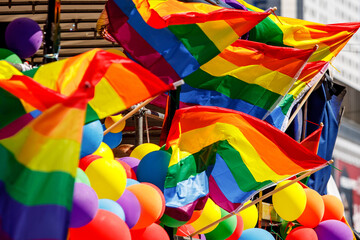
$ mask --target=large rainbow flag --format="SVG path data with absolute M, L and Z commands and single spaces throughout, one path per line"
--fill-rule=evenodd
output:
M 39 116 L 11 137 L 0 140 L 0 239 L 66 239 L 69 225 L 74 183 L 77 169 L 86 107 L 88 100 L 93 96 L 94 86 L 83 88 L 62 102 L 46 110 Z
M 101 35 L 111 41 L 119 43 L 133 59 L 162 79 L 167 82 L 172 82 L 183 78 L 196 70 L 203 64 L 207 62 L 269 15 L 269 11 L 260 13 L 240 10 L 193 2 L 189 3 L 173 0 L 160 1 L 150 0 L 109 0 L 104 11 L 98 21 L 97 28 Z
M 135 62 L 125 57 L 100 49 L 94 49 L 82 54 L 67 59 L 43 65 L 36 69 L 30 72 L 33 79 L 46 87 L 67 96 L 75 92 L 82 83 L 89 82 L 96 85 L 94 97 L 88 104 L 86 122 L 90 122 L 92 120 L 101 119 L 127 109 L 134 105 L 151 97 L 153 97 L 163 92 L 173 89 L 173 84 L 167 84 Z
M 299 173 L 322 166 L 326 161 L 310 151 L 282 132 L 264 121 L 243 113 L 227 109 L 215 107 L 196 106 L 182 109 L 176 111 L 166 143 L 166 149 L 172 149 L 172 154 L 164 187 L 164 194 L 166 202 L 165 214 L 180 221 L 187 221 L 191 216 L 193 210 L 200 207 L 199 203 L 209 195 L 217 205 L 230 212 L 259 191 Z
M 203 65 L 193 73 L 183 79 L 187 85 L 181 86 L 180 101 L 189 105 L 217 106 L 231 109 L 243 112 L 262 119 L 271 112 L 280 101 L 289 91 L 300 74 L 307 61 L 316 49 L 302 50 L 294 48 L 272 46 L 261 43 L 243 40 L 237 40 L 217 56 Z

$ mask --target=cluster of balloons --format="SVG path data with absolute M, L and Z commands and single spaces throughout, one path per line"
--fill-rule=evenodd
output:
M 309 188 L 303 188 L 298 182 L 274 194 L 272 199 L 275 210 L 281 218 L 285 220 L 285 225 L 289 227 L 289 224 L 296 227 L 292 228 L 282 234 L 286 236 L 286 240 L 298 240 L 303 239 L 324 240 L 328 239 L 337 240 L 353 240 L 353 235 L 351 229 L 346 223 L 344 216 L 344 207 L 340 199 L 332 195 L 326 195 L 322 196 L 314 190 Z M 285 181 L 277 185 L 276 189 L 287 183 L 289 181 Z

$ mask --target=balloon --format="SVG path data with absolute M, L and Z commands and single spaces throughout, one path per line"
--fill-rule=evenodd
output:
M 4 48 L 0 48 L 0 60 L 4 60 L 8 62 L 18 64 L 22 64 L 22 62 L 20 58 L 13 52 L 9 50 Z
M 186 225 L 181 225 L 183 226 L 178 227 L 176 234 L 178 236 L 184 236 L 184 237 L 188 236 L 196 231 L 195 230 L 190 224 L 184 224 Z M 197 234 L 191 237 L 194 239 L 198 239 L 201 237 Z
M 88 224 L 80 228 L 70 228 L 70 239 L 73 240 L 111 240 L 115 239 L 122 240 L 132 240 L 131 236 L 130 231 L 128 227 L 123 220 L 113 213 L 106 210 L 99 209 L 94 219 Z
M 89 186 L 90 186 L 90 181 L 86 174 L 85 173 L 81 168 L 77 168 L 77 173 L 76 175 L 75 182 L 80 182 L 85 184 Z
M 99 209 L 101 209 L 109 211 L 115 214 L 121 218 L 121 219 L 125 221 L 125 215 L 124 211 L 120 205 L 116 202 L 112 200 L 108 199 L 99 199 Z
M 134 148 L 135 149 L 131 152 L 130 157 L 132 157 L 136 158 L 140 160 L 147 154 L 151 152 L 159 150 L 161 148 L 157 145 L 152 143 L 144 143 L 140 145 Z
M 125 190 L 121 197 L 116 201 L 122 208 L 124 212 L 125 216 L 125 221 L 129 228 L 131 229 L 138 221 L 140 217 L 141 211 L 141 207 L 139 202 L 136 196 L 130 191 L 126 189 Z
M 163 207 L 164 201 L 163 196 L 160 195 L 158 190 L 147 184 L 141 183 L 133 185 L 127 187 L 127 190 L 131 191 L 135 195 L 139 201 L 141 206 L 141 212 L 140 217 L 133 229 L 139 229 L 144 228 L 150 225 L 156 221 L 160 218 L 163 212 L 164 206 Z
M 309 188 L 305 188 L 307 189 L 304 189 L 306 196 L 307 199 L 305 209 L 301 215 L 297 220 L 300 224 L 309 228 L 313 228 L 317 226 L 320 222 L 323 217 L 325 208 L 324 203 L 320 194 L 314 190 Z
M 104 158 L 110 159 L 114 160 L 114 155 L 112 150 L 106 143 L 102 142 L 101 142 L 99 146 L 96 150 L 92 155 L 96 155 L 101 156 Z
M 113 149 L 120 145 L 120 144 L 122 140 L 122 132 L 115 133 L 109 132 L 103 136 L 103 142 L 107 144 L 111 149 Z M 106 130 L 104 123 L 103 126 L 103 130 Z
M 238 240 L 275 240 L 275 238 L 267 231 L 263 229 L 259 228 L 252 228 L 244 231 Z
M 84 157 L 79 160 L 79 168 L 80 168 L 84 171 L 86 171 L 87 167 L 94 161 L 100 158 L 102 158 L 101 156 L 95 155 L 89 154 L 91 155 L 88 155 Z
M 187 221 L 180 221 L 173 218 L 165 214 L 160 218 L 160 220 L 161 224 L 165 225 L 169 227 L 176 228 L 181 226 L 187 223 L 185 222 Z
M 214 240 L 225 239 L 231 236 L 234 231 L 235 231 L 237 224 L 237 219 L 235 215 L 232 216 L 225 220 L 220 222 L 216 228 L 210 232 L 205 234 L 207 240 Z M 220 209 L 221 213 L 221 217 L 224 217 L 229 214 L 228 212 L 221 208 Z
M 42 43 L 43 35 L 42 31 L 40 27 L 34 20 L 27 18 L 18 18 L 9 23 L 5 31 L 5 41 L 8 49 L 12 51 L 17 54 L 21 58 L 27 58 L 33 56 L 39 49 Z
M 237 219 L 237 224 L 235 229 L 233 233 L 227 238 L 225 239 L 228 240 L 238 240 L 238 239 L 241 235 L 243 231 L 244 225 L 242 217 L 239 215 L 235 215 Z
M 353 238 L 353 234 L 351 229 L 344 223 L 340 221 L 336 220 L 327 220 L 322 222 L 314 229 L 318 237 L 318 240 L 352 240 Z
M 191 223 L 195 230 L 197 231 L 210 224 L 221 218 L 221 211 L 219 206 L 217 206 L 210 198 L 207 200 L 201 215 L 198 219 Z M 215 225 L 202 231 L 203 234 L 210 232 L 215 229 L 218 225 L 219 224 L 215 224 Z
M 161 198 L 162 202 L 162 207 L 161 212 L 159 218 L 155 221 L 158 221 L 163 215 L 165 211 L 165 198 L 162 191 L 155 185 L 151 183 L 145 182 L 142 183 L 145 184 L 152 186 L 158 193 Z
M 322 220 L 323 221 L 332 219 L 335 220 L 341 220 L 344 214 L 344 206 L 340 199 L 338 197 L 331 195 L 323 195 L 322 198 L 325 208 L 324 214 Z
M 140 182 L 136 180 L 127 178 L 126 187 L 136 184 L 140 184 Z
M 301 226 L 294 229 L 288 234 L 285 240 L 303 240 L 307 239 L 312 240 L 318 240 L 317 234 L 316 233 L 313 228 L 310 228 Z
M 165 179 L 167 174 L 169 162 L 170 162 L 171 154 L 161 150 L 157 150 L 159 151 L 154 151 L 147 154 L 142 158 L 137 168 L 136 172 L 137 180 L 141 182 L 148 182 L 152 183 L 158 187 L 162 191 L 164 191 L 164 187 Z
M 83 131 L 81 147 L 81 151 L 80 158 L 82 158 L 86 156 L 87 155 L 92 154 L 98 149 L 100 145 L 103 140 L 103 132 L 101 122 L 98 120 L 92 122 L 87 124 L 83 127 Z
M 134 171 L 136 173 L 138 165 L 139 165 L 140 161 L 139 159 L 132 157 L 123 157 L 118 159 L 118 160 L 122 161 L 128 164 Z
M 133 229 L 129 232 L 131 232 L 132 239 L 141 240 L 155 240 L 153 239 L 160 240 L 170 240 L 169 236 L 165 230 L 159 225 L 155 223 L 154 223 L 149 226 L 143 229 L 133 230 Z
M 305 209 L 306 205 L 306 195 L 304 190 L 299 183 L 295 183 L 273 194 L 272 199 L 273 205 L 275 210 L 281 218 L 287 221 L 292 221 L 297 219 L 302 214 Z M 285 181 L 281 182 L 275 187 L 275 190 L 289 182 L 289 180 Z
M 242 217 L 244 225 L 244 230 L 248 229 L 253 228 L 255 227 L 258 221 L 258 211 L 255 205 L 253 205 L 248 208 L 244 210 L 239 212 L 238 215 L 240 215 Z M 244 205 L 244 206 L 250 204 L 251 202 L 249 199 Z
M 123 116 L 122 114 L 121 114 L 117 114 L 119 115 L 110 116 L 105 119 L 104 125 L 106 129 L 113 125 L 113 124 L 117 122 L 124 117 Z M 122 122 L 113 128 L 111 129 L 110 133 L 117 133 L 121 132 L 125 128 L 126 122 L 127 121 L 122 121 Z
M 94 190 L 89 186 L 83 183 L 75 183 L 74 188 L 72 208 L 70 220 L 70 227 L 74 228 L 78 228 L 83 226 L 89 223 L 95 216 L 98 209 L 98 197 Z
M 125 189 L 126 185 L 126 174 L 124 169 L 121 164 L 114 160 L 102 158 L 99 158 L 91 163 L 86 169 L 85 172 L 89 179 L 91 183 L 93 188 L 97 193 L 99 198 L 103 198 L 110 199 L 115 201 L 120 198 Z
M 133 169 L 125 162 L 115 158 L 115 160 L 119 162 L 124 168 L 127 176 L 127 178 L 131 178 L 132 179 L 137 180 L 137 177 Z

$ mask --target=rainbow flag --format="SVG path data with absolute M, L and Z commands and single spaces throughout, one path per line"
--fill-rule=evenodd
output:
M 69 225 L 74 183 L 78 164 L 83 127 L 87 102 L 92 97 L 94 89 L 90 84 L 88 88 L 83 88 L 62 102 L 46 110 L 13 136 L 0 141 L 0 239 L 66 239 Z
M 199 207 L 199 203 L 208 196 L 224 210 L 231 212 L 259 191 L 299 173 L 322 166 L 326 161 L 310 151 L 282 132 L 263 121 L 249 115 L 232 110 L 215 107 L 196 106 L 177 110 L 174 117 L 165 148 L 172 151 L 172 155 L 169 165 L 164 187 L 164 194 L 166 202 L 166 208 L 165 213 L 169 216 L 181 221 L 187 221 L 191 216 L 193 210 Z
M 286 130 L 288 126 L 290 115 L 292 111 L 301 100 L 310 88 L 319 82 L 319 81 L 323 76 L 328 68 L 329 62 L 323 61 L 318 61 L 312 62 L 306 64 L 303 70 L 300 75 L 299 79 L 295 82 L 291 89 L 270 114 L 266 117 L 265 121 L 269 122 L 271 124 L 282 131 Z
M 180 101 L 189 105 L 217 106 L 231 109 L 243 112 L 262 119 L 272 111 L 273 109 L 288 92 L 293 85 L 307 61 L 316 49 L 306 50 L 302 50 L 294 48 L 282 47 L 277 47 L 255 42 L 243 40 L 238 40 L 211 60 L 203 65 L 193 73 L 183 79 L 187 85 L 181 86 Z
M 117 43 L 137 62 L 165 81 L 170 82 L 176 81 L 185 77 L 196 70 L 203 64 L 207 62 L 269 15 L 269 11 L 260 13 L 221 7 L 202 3 L 189 3 L 173 0 L 160 1 L 150 0 L 110 0 L 106 3 L 106 7 L 98 21 L 97 28 L 99 32 L 104 38 Z
M 67 96 L 75 92 L 80 85 L 88 82 L 96 86 L 95 91 L 94 98 L 90 100 L 87 109 L 86 123 L 97 119 L 101 119 L 127 109 L 136 104 L 173 88 L 173 84 L 166 84 L 156 76 L 133 61 L 125 57 L 100 49 L 94 49 L 84 53 L 70 58 L 40 66 L 35 73 L 31 72 L 34 80 L 48 88 Z

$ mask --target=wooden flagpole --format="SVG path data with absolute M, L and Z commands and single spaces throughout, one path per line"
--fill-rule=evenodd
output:
M 314 169 L 310 170 L 306 172 L 302 175 L 290 181 L 284 185 L 272 191 L 267 193 L 261 197 L 244 206 L 243 205 L 239 207 L 232 212 L 223 217 L 216 221 L 200 229 L 189 235 L 187 235 L 191 237 L 202 232 L 207 229 L 227 219 L 241 211 L 242 211 L 250 207 L 280 191 L 289 186 L 297 182 L 314 173 L 328 166 L 333 163 L 333 160 L 331 160 Z
M 104 135 L 105 135 L 109 132 L 114 128 L 124 121 L 125 121 L 132 116 L 137 112 L 143 107 L 149 103 L 157 97 L 160 95 L 157 95 L 153 97 L 146 100 L 137 106 L 118 121 L 116 122 L 104 131 Z

